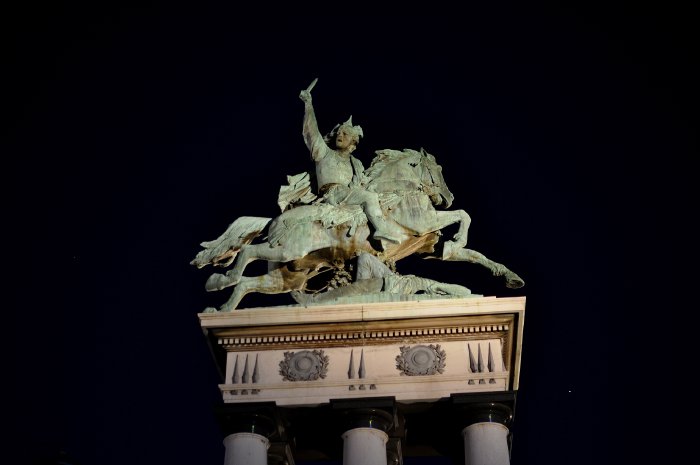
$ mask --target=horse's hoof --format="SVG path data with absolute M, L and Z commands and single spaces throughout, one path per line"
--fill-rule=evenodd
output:
M 515 289 L 520 288 L 524 286 L 524 281 L 516 274 L 509 270 L 505 275 L 506 283 L 507 288 Z
M 202 313 L 218 313 L 218 310 L 216 308 L 212 307 L 206 307 Z

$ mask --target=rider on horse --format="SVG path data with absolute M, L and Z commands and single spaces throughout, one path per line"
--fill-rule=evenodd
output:
M 343 125 L 338 125 L 324 138 L 319 131 L 315 115 L 310 91 L 315 83 L 315 80 L 308 89 L 300 91 L 300 99 L 305 103 L 305 111 L 303 127 L 303 136 L 312 158 L 316 164 L 316 175 L 319 192 L 325 202 L 332 205 L 361 205 L 365 214 L 375 230 L 373 238 L 399 244 L 402 238 L 400 228 L 385 218 L 380 206 L 378 196 L 375 192 L 368 191 L 364 185 L 364 168 L 360 160 L 351 155 L 356 148 L 363 133 L 360 126 L 352 126 L 352 116 Z M 332 139 L 335 149 L 327 145 Z

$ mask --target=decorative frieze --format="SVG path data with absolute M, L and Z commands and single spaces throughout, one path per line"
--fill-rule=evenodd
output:
M 502 362 L 500 339 L 492 338 L 478 341 L 445 341 L 440 344 L 421 344 L 409 345 L 393 344 L 367 345 L 363 347 L 333 347 L 309 350 L 301 349 L 248 352 L 228 352 L 227 383 L 220 386 L 226 402 L 246 402 L 245 394 L 256 394 L 256 401 L 274 400 L 279 405 L 312 405 L 327 402 L 331 399 L 390 395 L 399 400 L 413 401 L 436 399 L 463 392 L 503 391 L 510 389 L 510 374 Z
M 440 328 L 415 328 L 386 331 L 366 331 L 344 332 L 340 333 L 332 332 L 309 334 L 297 334 L 280 336 L 276 335 L 271 335 L 251 337 L 218 337 L 218 344 L 228 350 L 235 350 L 263 346 L 271 347 L 291 344 L 316 346 L 325 345 L 337 346 L 358 341 L 362 343 L 372 340 L 379 342 L 389 342 L 396 339 L 436 337 L 447 336 L 448 340 L 455 336 L 498 332 L 506 333 L 511 329 L 507 323 L 499 325 L 459 326 Z
M 234 315 L 202 315 L 203 327 L 225 363 L 225 381 L 220 386 L 225 403 L 274 401 L 277 405 L 312 406 L 338 399 L 390 396 L 401 402 L 429 402 L 460 393 L 507 391 L 517 389 L 517 372 L 519 364 L 524 299 L 509 299 L 471 298 L 462 302 L 454 299 L 442 306 L 430 307 L 409 302 L 394 305 L 383 320 L 376 304 L 356 311 L 354 307 L 329 307 L 326 315 L 321 308 L 286 310 L 287 323 L 272 309 L 236 311 Z

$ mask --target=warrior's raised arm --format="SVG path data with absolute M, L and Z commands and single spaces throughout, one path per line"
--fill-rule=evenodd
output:
M 316 161 L 323 157 L 329 148 L 319 130 L 312 102 L 311 91 L 319 78 L 315 78 L 307 89 L 301 91 L 299 97 L 304 102 L 305 110 L 303 125 L 303 134 L 304 140 L 310 152 L 312 159 Z

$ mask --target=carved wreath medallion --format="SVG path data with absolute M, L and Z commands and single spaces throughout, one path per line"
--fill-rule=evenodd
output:
M 326 377 L 329 361 L 329 357 L 324 354 L 323 350 L 306 350 L 298 352 L 284 352 L 284 360 L 280 362 L 280 373 L 285 381 L 308 381 Z
M 439 344 L 435 345 L 419 345 L 414 347 L 406 346 L 400 347 L 401 354 L 396 357 L 396 368 L 401 371 L 401 375 L 415 376 L 424 375 L 432 375 L 444 372 L 446 357 L 445 351 L 441 349 Z

